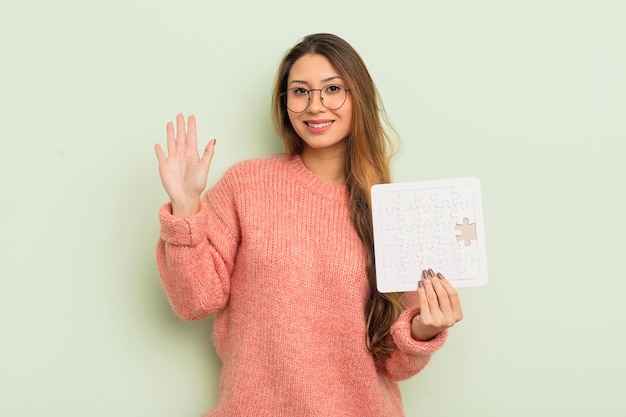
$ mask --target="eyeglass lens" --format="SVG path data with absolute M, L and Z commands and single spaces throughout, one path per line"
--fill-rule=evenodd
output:
M 340 85 L 328 85 L 318 89 L 306 89 L 302 87 L 295 87 L 287 90 L 284 96 L 286 105 L 289 110 L 296 113 L 303 112 L 307 109 L 312 99 L 312 92 L 319 91 L 322 104 L 327 108 L 331 110 L 335 110 L 341 107 L 346 102 L 347 92 L 346 88 Z

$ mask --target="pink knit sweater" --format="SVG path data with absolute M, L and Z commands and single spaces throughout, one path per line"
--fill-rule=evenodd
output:
M 184 320 L 199 320 L 215 312 L 214 343 L 223 365 L 217 407 L 206 416 L 217 417 L 338 417 L 398 417 L 404 415 L 397 381 L 413 376 L 427 364 L 431 353 L 442 345 L 446 337 L 445 331 L 426 343 L 411 339 L 411 320 L 419 311 L 412 297 L 406 301 L 410 308 L 401 315 L 390 331 L 397 348 L 389 359 L 375 361 L 366 347 L 366 307 L 370 291 L 365 272 L 363 246 L 352 225 L 347 207 L 347 188 L 323 182 L 305 167 L 299 157 L 277 156 L 236 163 L 203 198 L 200 213 L 187 218 L 175 218 L 168 203 L 159 213 L 162 228 L 157 250 L 157 262 L 162 282 L 174 310 Z

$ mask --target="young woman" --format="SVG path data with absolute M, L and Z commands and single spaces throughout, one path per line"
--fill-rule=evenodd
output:
M 162 227 L 157 249 L 157 262 L 162 282 L 174 310 L 185 320 L 200 320 L 216 312 L 214 343 L 223 365 L 217 407 L 206 416 L 250 417 L 259 416 L 338 416 L 351 417 L 404 415 L 397 381 L 416 375 L 428 362 L 431 354 L 445 342 L 447 329 L 463 318 L 458 295 L 442 275 L 425 270 L 416 293 L 380 294 L 376 289 L 369 191 L 372 184 L 390 182 L 389 139 L 382 126 L 383 108 L 371 77 L 357 52 L 341 38 L 328 34 L 308 35 L 285 55 L 279 67 L 273 97 L 274 120 L 287 154 L 237 163 L 202 197 L 216 142 L 211 140 L 200 157 L 197 150 L 195 117 L 189 117 L 186 127 L 182 114 L 167 125 L 167 154 L 156 144 L 161 179 L 171 201 L 158 212 Z

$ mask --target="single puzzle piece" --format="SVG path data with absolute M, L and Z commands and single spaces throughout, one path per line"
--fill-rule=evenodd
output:
M 458 200 L 459 196 L 458 194 L 454 192 L 453 187 L 437 187 L 435 194 L 431 196 L 431 202 L 438 207 L 442 207 L 444 204 L 448 204 L 450 206 L 455 206 L 455 200 Z
M 398 205 L 399 209 L 404 210 L 412 210 L 416 209 L 417 205 L 417 197 L 414 190 L 400 190 L 396 198 L 396 202 Z
M 457 223 L 462 223 L 463 219 L 467 218 L 471 224 L 476 222 L 476 216 L 475 207 L 473 203 L 468 203 L 465 205 L 457 205 L 451 214 L 455 218 Z
M 415 226 L 405 226 L 400 228 L 397 238 L 399 244 L 403 247 L 414 247 L 419 245 L 418 228 Z
M 438 223 L 442 216 L 442 213 L 438 210 L 436 206 L 431 204 L 427 205 L 426 204 L 417 206 L 417 212 L 415 215 L 417 219 L 419 219 L 420 224 L 425 222 Z
M 397 191 L 387 191 L 381 193 L 379 198 L 379 202 L 381 213 L 386 212 L 392 212 L 393 209 L 399 209 L 396 200 L 399 195 Z
M 422 259 L 422 265 L 432 265 L 436 263 L 440 262 L 440 257 L 445 253 L 440 244 L 434 243 L 427 243 L 419 246 L 414 252 L 416 256 Z
M 459 206 L 463 206 L 468 203 L 474 204 L 474 192 L 472 188 L 468 186 L 453 186 L 453 192 L 458 196 L 455 200 L 454 205 Z
M 396 227 L 392 224 L 388 224 L 382 231 L 382 238 L 383 246 L 391 245 L 392 246 L 400 243 L 398 241 L 398 236 L 400 232 L 400 228 Z
M 458 222 L 463 220 L 457 220 L 457 213 L 459 212 L 459 208 L 449 202 L 445 201 L 441 206 L 437 206 L 437 211 L 439 214 L 438 218 L 438 222 L 447 227 L 452 227 Z
M 439 238 L 440 226 L 436 223 L 429 220 L 421 223 L 417 229 L 417 235 L 420 243 L 438 243 L 440 239 Z
M 441 226 L 437 232 L 435 232 L 435 237 L 437 238 L 437 242 L 443 245 L 457 246 L 457 232 L 455 223 L 450 224 L 446 223 L 441 223 Z
M 397 245 L 387 245 L 383 247 L 383 263 L 386 269 L 392 267 L 401 266 L 406 260 L 407 256 L 407 252 L 402 250 L 401 245 L 395 244 Z
M 401 273 L 404 279 L 404 282 L 412 282 L 417 283 L 420 279 L 422 271 L 421 262 L 415 261 L 405 263 L 405 269 Z M 417 284 L 416 287 L 417 290 Z
M 456 224 L 455 228 L 462 233 L 457 234 L 457 241 L 463 241 L 466 247 L 471 244 L 471 240 L 477 240 L 476 231 L 476 223 L 469 223 L 469 220 L 466 218 L 463 219 L 463 225 Z
M 417 207 L 411 210 L 407 209 L 398 210 L 398 217 L 397 226 L 402 227 L 419 226 L 420 222 L 418 215 Z
M 438 257 L 438 261 L 434 263 L 439 268 L 435 271 L 441 273 L 449 280 L 456 280 L 460 279 L 459 274 L 459 263 L 461 256 L 459 253 L 459 245 L 455 243 L 453 244 L 449 244 L 439 245 L 440 253 Z
M 395 228 L 398 228 L 402 226 L 402 224 L 406 223 L 405 216 L 404 212 L 400 211 L 399 209 L 394 207 L 389 209 L 381 210 L 380 215 L 380 222 L 383 228 L 387 228 L 391 226 Z
M 443 251 L 439 258 L 442 264 L 447 267 L 451 267 L 458 268 L 459 263 L 463 256 L 458 245 L 440 245 L 440 249 Z
M 470 241 L 470 245 L 460 244 L 458 246 L 458 251 L 460 258 L 466 260 L 466 262 L 472 261 L 473 262 L 479 260 L 479 247 L 477 241 Z
M 461 279 L 474 279 L 480 276 L 480 264 L 478 261 L 474 261 L 469 258 L 466 258 L 459 263 L 459 269 L 460 273 L 459 274 Z
M 404 265 L 394 265 L 385 268 L 385 280 L 390 283 L 405 283 L 405 277 L 403 274 L 405 267 Z
M 431 205 L 432 203 L 432 198 L 436 193 L 436 188 L 422 188 L 415 190 L 416 202 L 417 200 L 418 205 Z

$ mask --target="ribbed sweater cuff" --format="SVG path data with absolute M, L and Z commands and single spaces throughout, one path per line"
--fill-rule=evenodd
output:
M 411 354 L 429 354 L 439 349 L 444 343 L 447 337 L 447 330 L 442 331 L 433 338 L 427 341 L 421 341 L 415 340 L 412 336 L 412 321 L 420 312 L 419 308 L 404 311 L 398 318 L 396 322 L 391 328 L 390 332 L 396 345 L 400 351 Z
M 204 201 L 201 201 L 201 207 L 198 213 L 194 215 L 182 218 L 173 216 L 172 211 L 171 203 L 164 204 L 161 208 L 158 215 L 161 226 L 161 231 L 160 236 L 162 240 L 169 244 L 183 246 L 195 246 L 201 241 L 203 234 L 206 230 L 207 224 L 207 213 Z

